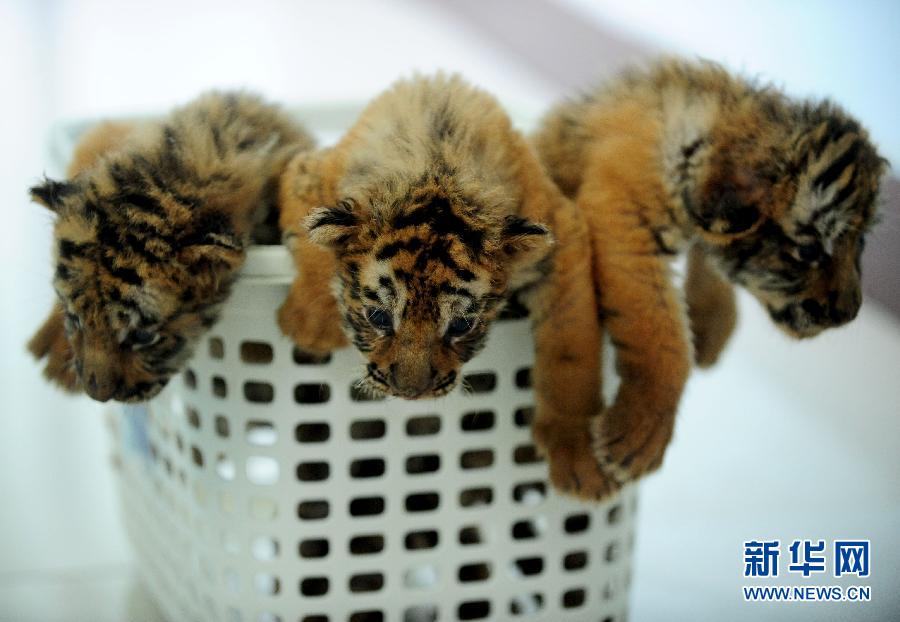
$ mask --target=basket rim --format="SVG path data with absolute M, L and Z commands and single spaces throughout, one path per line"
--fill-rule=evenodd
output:
M 242 281 L 252 279 L 261 279 L 283 281 L 292 281 L 296 275 L 296 269 L 291 254 L 285 246 L 278 244 L 276 245 L 253 245 L 248 248 L 245 261 L 238 273 L 238 279 Z

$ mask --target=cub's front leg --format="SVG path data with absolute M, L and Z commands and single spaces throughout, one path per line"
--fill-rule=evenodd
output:
M 74 353 L 65 331 L 65 323 L 64 312 L 61 306 L 57 303 L 43 324 L 28 342 L 27 347 L 30 353 L 38 360 L 46 359 L 45 367 L 43 372 L 45 377 L 67 391 L 72 392 L 79 392 L 81 388 L 74 364 Z
M 684 288 L 694 348 L 694 359 L 697 365 L 704 368 L 712 366 L 718 359 L 735 327 L 737 314 L 733 287 L 719 276 L 707 262 L 702 250 L 696 245 L 690 249 L 688 256 L 687 271 Z
M 553 271 L 531 296 L 536 348 L 536 359 L 533 371 L 536 407 L 532 431 L 536 443 L 548 459 L 550 479 L 555 488 L 564 493 L 588 500 L 598 500 L 614 492 L 619 486 L 598 466 L 592 446 L 590 423 L 601 409 L 599 368 L 601 342 L 597 314 L 597 306 L 591 276 L 591 252 L 586 228 L 580 215 L 573 209 L 555 212 L 554 234 L 557 240 Z
M 299 272 L 292 285 L 288 295 L 278 312 L 277 320 L 282 332 L 293 340 L 296 345 L 302 350 L 316 354 L 324 354 L 346 346 L 347 340 L 341 328 L 341 317 L 336 300 L 330 289 L 330 277 L 335 273 L 334 259 L 308 240 L 295 242 L 294 256 Z
M 676 412 L 691 365 L 691 349 L 686 335 L 684 313 L 678 293 L 670 283 L 668 266 L 650 230 L 643 227 L 649 216 L 641 212 L 647 205 L 639 190 L 598 175 L 596 184 L 586 185 L 579 198 L 580 206 L 589 215 L 595 250 L 595 275 L 605 327 L 615 348 L 620 385 L 613 402 L 593 423 L 593 435 L 597 459 L 606 474 L 623 484 L 659 467 L 672 434 Z M 623 177 L 611 176 L 618 181 Z
M 298 272 L 287 297 L 277 314 L 278 324 L 284 334 L 291 338 L 300 349 L 318 354 L 324 354 L 347 345 L 347 340 L 341 328 L 341 318 L 336 299 L 331 290 L 331 281 L 336 272 L 335 259 L 331 253 L 310 241 L 304 223 L 312 210 L 335 200 L 328 191 L 328 176 L 322 172 L 321 159 L 326 152 L 299 153 L 290 163 L 282 177 L 280 187 L 280 221 L 285 243 L 292 252 Z

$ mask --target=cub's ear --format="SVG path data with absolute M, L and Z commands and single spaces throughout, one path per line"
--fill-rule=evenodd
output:
M 752 231 L 762 222 L 763 216 L 759 206 L 766 192 L 766 187 L 751 171 L 739 171 L 727 179 L 711 180 L 697 205 L 687 200 L 689 214 L 698 226 L 708 233 L 724 235 L 739 235 Z
M 179 261 L 185 265 L 195 268 L 195 273 L 199 274 L 205 271 L 217 274 L 239 268 L 245 256 L 244 244 L 241 238 L 232 232 L 209 232 L 199 236 L 198 238 L 182 248 L 178 255 Z
M 357 235 L 360 219 L 354 210 L 354 202 L 350 200 L 342 200 L 334 207 L 320 207 L 313 210 L 303 223 L 312 241 L 320 245 L 335 249 L 343 248 Z
M 554 244 L 554 239 L 549 229 L 545 226 L 516 215 L 506 216 L 501 233 L 501 244 L 502 252 L 515 264 L 522 266 L 537 263 L 548 255 Z
M 74 183 L 67 181 L 60 182 L 45 178 L 43 183 L 30 188 L 31 199 L 35 202 L 57 213 L 62 205 L 64 197 L 75 192 L 77 188 Z
M 689 210 L 690 215 L 700 228 L 709 233 L 714 233 L 722 235 L 739 235 L 753 230 L 762 220 L 762 215 L 756 205 L 748 201 L 746 197 L 739 191 L 733 188 L 725 188 L 708 197 L 704 204 Z

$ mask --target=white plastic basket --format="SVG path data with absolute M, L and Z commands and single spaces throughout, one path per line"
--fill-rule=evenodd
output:
M 535 456 L 528 425 L 533 400 L 529 370 L 534 355 L 527 320 L 502 320 L 494 326 L 486 349 L 463 369 L 471 388 L 433 401 L 366 401 L 352 388 L 363 369 L 358 352 L 348 348 L 323 361 L 300 356 L 273 320 L 294 275 L 290 257 L 282 247 L 254 248 L 219 323 L 215 325 L 184 373 L 146 406 L 126 407 L 114 426 L 123 514 L 145 581 L 170 621 L 221 620 L 229 622 L 329 622 L 535 619 L 556 622 L 571 620 L 622 622 L 626 614 L 635 505 L 632 488 L 602 505 L 581 504 L 554 494 L 546 483 L 546 464 Z

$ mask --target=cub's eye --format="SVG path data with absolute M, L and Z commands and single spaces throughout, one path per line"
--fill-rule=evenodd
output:
M 366 316 L 371 325 L 378 330 L 385 332 L 390 332 L 393 328 L 393 319 L 391 314 L 385 310 L 372 307 L 366 307 Z
M 445 334 L 449 337 L 459 337 L 469 332 L 473 325 L 468 318 L 462 317 L 457 317 L 452 319 L 449 323 Z
M 159 341 L 160 337 L 158 333 L 148 330 L 140 329 L 136 329 L 129 334 L 128 341 L 136 348 L 140 348 L 147 347 L 154 344 Z
M 819 259 L 821 254 L 820 247 L 816 244 L 805 244 L 796 248 L 796 255 L 799 260 L 808 263 L 813 263 Z
M 70 313 L 65 313 L 64 325 L 66 333 L 71 333 L 80 328 L 80 322 L 79 318 L 75 315 Z

